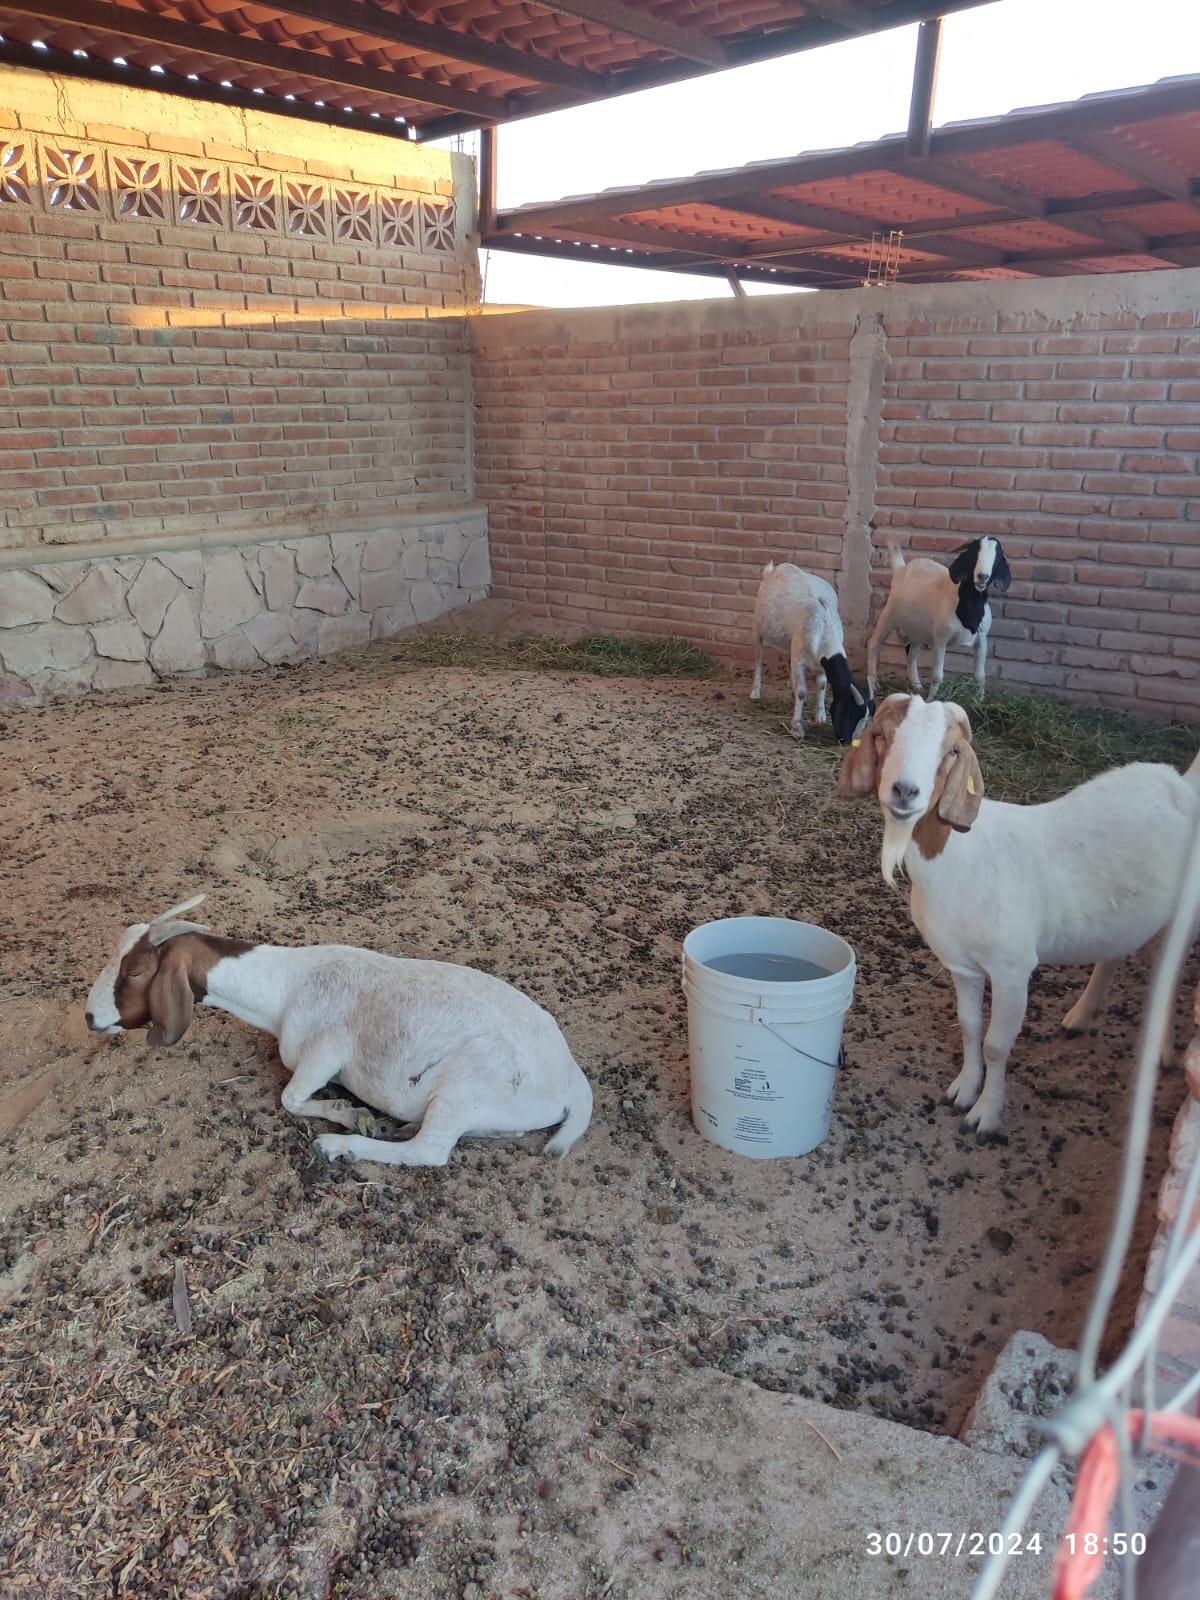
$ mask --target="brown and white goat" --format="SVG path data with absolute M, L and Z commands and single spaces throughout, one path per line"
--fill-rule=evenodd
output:
M 1037 966 L 1097 964 L 1083 995 L 1063 1020 L 1067 1032 L 1079 1032 L 1093 1022 L 1118 961 L 1138 950 L 1163 929 L 1174 914 L 1186 852 L 1200 822 L 1200 756 L 1184 777 L 1167 765 L 1136 763 L 1105 772 L 1050 803 L 1028 806 L 986 800 L 967 713 L 951 702 L 927 702 L 904 693 L 887 697 L 838 771 L 838 793 L 843 799 L 876 796 L 885 820 L 881 864 L 889 885 L 902 864 L 910 881 L 912 921 L 954 980 L 964 1047 L 963 1068 L 946 1093 L 982 1138 L 1001 1133 L 1007 1060 L 1025 1017 L 1029 979 Z M 984 985 L 991 985 L 991 1015 L 983 1037 Z
M 482 971 L 446 963 L 396 958 L 348 946 L 282 947 L 222 938 L 181 917 L 204 899 L 200 895 L 146 923 L 130 926 L 88 995 L 86 1021 L 93 1031 L 108 1034 L 148 1026 L 151 1044 L 172 1046 L 188 1031 L 195 1002 L 217 1007 L 275 1036 L 290 1079 L 281 1096 L 284 1108 L 296 1116 L 323 1119 L 354 1130 L 360 1113 L 347 1102 L 314 1098 L 324 1086 L 337 1082 L 369 1105 L 406 1123 L 419 1124 L 419 1132 L 404 1142 L 325 1133 L 314 1141 L 322 1155 L 412 1166 L 443 1166 L 460 1137 L 470 1134 L 520 1134 L 558 1124 L 544 1150 L 561 1155 L 585 1132 L 591 1117 L 593 1092 L 553 1017 L 513 986 Z
M 972 649 L 975 659 L 975 676 L 981 698 L 984 694 L 988 639 L 992 618 L 989 597 L 990 591 L 1006 592 L 1012 579 L 999 539 L 983 536 L 958 549 L 948 569 L 930 558 L 919 557 L 907 562 L 894 541 L 888 541 L 893 572 L 890 592 L 868 644 L 868 687 L 873 700 L 877 693 L 879 655 L 890 634 L 898 633 L 905 642 L 910 683 L 915 693 L 922 691 L 917 658 L 920 648 L 933 648 L 933 662 L 929 699 L 935 698 L 943 678 L 946 649 L 951 645 Z

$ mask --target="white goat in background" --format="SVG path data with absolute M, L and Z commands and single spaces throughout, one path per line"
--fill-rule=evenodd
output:
M 144 924 L 131 925 L 87 997 L 88 1028 L 106 1035 L 149 1025 L 150 1044 L 175 1044 L 189 1028 L 195 1002 L 215 1006 L 275 1036 L 289 1078 L 281 1102 L 295 1116 L 323 1119 L 353 1130 L 360 1113 L 347 1102 L 314 1098 L 321 1088 L 335 1081 L 372 1107 L 404 1122 L 420 1122 L 415 1136 L 402 1143 L 352 1135 L 321 1134 L 314 1143 L 322 1155 L 412 1166 L 443 1166 L 460 1137 L 470 1134 L 520 1134 L 558 1124 L 544 1151 L 561 1156 L 584 1134 L 592 1113 L 593 1092 L 553 1017 L 514 987 L 484 972 L 450 963 L 395 958 L 358 948 L 334 945 L 291 947 L 256 944 L 211 935 L 206 926 L 179 920 L 205 898 L 202 894 Z
M 967 713 L 951 702 L 929 703 L 903 693 L 888 696 L 839 771 L 838 792 L 844 799 L 876 795 L 884 818 L 882 869 L 889 884 L 902 864 L 911 882 L 911 917 L 930 948 L 953 976 L 963 1037 L 963 1068 L 946 1093 L 982 1138 L 1000 1135 L 1005 1101 L 1005 1066 L 1025 1016 L 1029 980 L 1036 966 L 1098 964 L 1085 990 L 1062 1024 L 1071 1033 L 1091 1025 L 1118 962 L 1142 947 L 1168 924 L 1175 910 L 1185 858 L 1200 821 L 1200 755 L 1184 777 L 1168 765 L 1137 763 L 1107 771 L 1049 803 L 1026 806 L 986 800 Z M 984 990 L 990 982 L 992 1005 L 987 1033 L 983 1035 Z
M 765 567 L 756 598 L 753 627 L 756 646 L 756 665 L 751 694 L 752 701 L 761 700 L 764 648 L 771 647 L 788 652 L 794 699 L 791 733 L 798 739 L 804 736 L 803 718 L 809 668 L 817 672 L 816 722 L 826 722 L 825 699 L 827 683 L 832 686 L 832 719 L 835 736 L 846 745 L 874 710 L 873 701 L 852 677 L 845 653 L 844 636 L 834 588 L 825 580 L 786 562 L 776 567 L 773 561 Z

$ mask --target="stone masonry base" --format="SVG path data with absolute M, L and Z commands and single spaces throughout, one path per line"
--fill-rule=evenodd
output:
M 243 670 L 324 655 L 386 637 L 487 595 L 491 576 L 485 510 L 475 505 L 424 515 L 408 515 L 389 525 L 228 545 L 97 554 L 60 561 L 32 561 L 0 571 L 0 701 L 36 702 L 89 689 L 147 685 L 159 678 L 201 673 L 211 668 Z

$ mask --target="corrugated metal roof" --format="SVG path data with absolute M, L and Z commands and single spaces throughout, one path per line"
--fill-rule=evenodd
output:
M 857 287 L 886 249 L 900 282 L 1024 277 L 1200 265 L 1200 79 L 1199 75 L 941 127 L 933 132 L 927 157 L 906 154 L 904 135 L 867 143 L 519 208 L 499 216 L 484 245 L 539 254 L 607 259 L 625 264 L 821 287 Z
M 0 58 L 64 73 L 111 78 L 233 104 L 254 104 L 356 126 L 365 118 L 379 128 L 436 137 L 778 56 L 981 4 L 986 0 L 653 0 L 643 5 L 614 0 L 291 0 L 284 4 L 248 4 L 235 0 L 0 0 Z

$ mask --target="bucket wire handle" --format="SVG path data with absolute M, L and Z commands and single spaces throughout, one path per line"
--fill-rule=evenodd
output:
M 836 1071 L 845 1067 L 845 1052 L 844 1047 L 839 1049 L 838 1057 L 836 1063 L 829 1063 L 803 1050 L 781 1035 L 760 1016 L 755 1020 L 782 1043 L 796 1053 L 815 1063 Z

